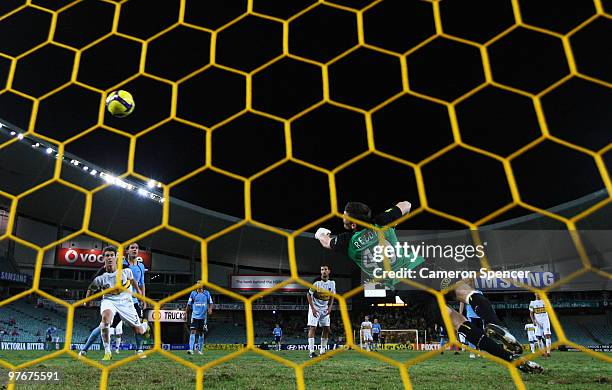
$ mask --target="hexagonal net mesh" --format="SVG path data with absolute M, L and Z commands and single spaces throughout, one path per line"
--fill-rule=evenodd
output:
M 62 353 L 77 355 L 69 350 L 74 310 L 82 301 L 70 305 L 40 290 L 39 285 L 44 252 L 68 238 L 40 247 L 13 235 L 17 205 L 25 196 L 53 183 L 59 183 L 83 194 L 86 200 L 81 230 L 72 235 L 87 234 L 119 247 L 164 228 L 201 243 L 203 284 L 243 302 L 245 306 L 247 330 L 247 348 L 202 367 L 188 366 L 197 371 L 197 388 L 202 388 L 202 374 L 206 369 L 250 350 L 295 369 L 297 389 L 305 388 L 303 369 L 314 362 L 297 364 L 254 347 L 252 302 L 286 284 L 248 298 L 209 284 L 206 264 L 207 242 L 249 223 L 287 238 L 292 279 L 286 282 L 308 283 L 298 277 L 294 238 L 331 216 L 342 217 L 337 204 L 336 173 L 369 155 L 383 157 L 415 171 L 421 207 L 405 219 L 426 211 L 450 220 L 477 232 L 478 228 L 516 205 L 566 224 L 585 267 L 567 278 L 566 282 L 590 270 L 610 279 L 612 275 L 592 268 L 576 228 L 576 223 L 610 203 L 610 196 L 570 219 L 527 203 L 523 198 L 512 167 L 515 159 L 544 142 L 550 142 L 584 155 L 593 160 L 608 194 L 612 194 L 612 184 L 602 156 L 611 149 L 612 143 L 595 151 L 551 134 L 542 106 L 542 98 L 573 78 L 583 80 L 605 89 L 612 89 L 610 82 L 602 80 L 597 72 L 584 71 L 575 57 L 574 43 L 581 31 L 596 23 L 609 22 L 611 17 L 605 12 L 600 0 L 594 0 L 592 15 L 564 32 L 533 26 L 523 20 L 523 13 L 518 0 L 511 1 L 513 22 L 480 43 L 445 31 L 440 1 L 420 2 L 430 14 L 433 33 L 405 47 L 398 45 L 377 46 L 364 27 L 364 19 L 384 2 L 377 0 L 358 8 L 338 4 L 351 2 L 315 1 L 284 19 L 258 12 L 251 0 L 246 3 L 246 11 L 228 20 L 204 27 L 190 22 L 188 1 L 180 0 L 177 20 L 167 27 L 146 37 L 133 36 L 119 28 L 122 13 L 130 1 L 99 0 L 111 8 L 112 27 L 109 32 L 90 42 L 62 43 L 58 38 L 58 20 L 83 1 L 66 2 L 61 8 L 52 10 L 29 0 L 0 16 L 0 22 L 27 11 L 50 17 L 49 28 L 42 41 L 22 52 L 0 52 L 0 58 L 8 64 L 8 75 L 0 93 L 12 93 L 32 103 L 25 136 L 34 136 L 57 146 L 59 155 L 63 155 L 66 145 L 100 128 L 130 139 L 128 170 L 121 178 L 130 176 L 145 181 L 150 179 L 135 171 L 134 164 L 136 140 L 171 120 L 205 131 L 206 137 L 206 164 L 163 186 L 164 197 L 168 199 L 172 188 L 206 169 L 242 181 L 245 187 L 245 219 L 205 239 L 169 225 L 170 202 L 163 203 L 163 217 L 160 225 L 121 243 L 89 230 L 93 195 L 106 188 L 109 184 L 86 190 L 62 178 L 61 158 L 57 161 L 52 178 L 16 195 L 1 191 L 1 195 L 11 200 L 10 217 L 4 236 L 38 252 L 32 289 L 0 303 L 4 306 L 34 291 L 68 308 L 65 350 L 16 366 L 1 360 L 2 366 L 12 369 L 27 367 Z M 458 146 L 496 161 L 502 165 L 513 198 L 509 204 L 474 222 L 433 208 L 429 204 L 422 172 L 424 166 Z M 288 161 L 322 173 L 329 178 L 331 213 L 291 233 L 254 220 L 252 216 L 251 182 Z M 541 132 L 538 136 L 511 153 L 503 156 L 464 141 L 455 107 L 485 88 L 492 86 L 509 94 L 520 96 L 532 102 Z M 445 107 L 448 111 L 453 140 L 451 144 L 415 163 L 377 149 L 372 115 L 406 95 Z M 326 169 L 293 156 L 292 126 L 294 122 L 322 104 L 329 104 L 365 116 L 368 149 L 333 169 Z M 215 166 L 211 161 L 212 147 L 211 132 L 245 113 L 251 113 L 284 123 L 286 154 L 282 160 L 248 177 L 241 176 Z M 521 85 L 492 70 L 491 53 L 501 49 L 497 44 L 505 37 L 518 32 L 525 34 L 537 33 L 558 43 L 567 64 L 567 72 L 549 82 L 544 80 L 542 85 Z M 180 85 L 211 67 L 246 79 L 244 107 L 206 125 L 182 117 L 177 111 Z M 142 75 L 171 87 L 170 116 L 132 134 L 105 123 L 103 102 L 108 93 Z M 412 67 L 418 67 L 418 61 L 411 56 L 429 44 L 457 44 L 476 53 L 483 70 L 482 80 L 456 93 L 430 94 L 422 89 L 418 77 L 411 77 Z M 271 112 L 252 103 L 256 87 L 253 82 L 255 76 L 274 65 L 306 68 L 320 74 L 322 97 L 307 107 L 288 106 Z M 339 49 L 339 53 L 322 53 L 310 58 L 290 50 L 289 36 L 298 19 L 320 11 L 322 6 L 354 17 L 357 34 L 357 45 Z M 37 132 L 36 120 L 41 102 L 75 85 L 103 97 L 93 113 L 95 125 L 61 140 Z M 363 61 L 380 58 L 399 64 L 401 72 L 391 96 L 382 96 L 374 106 L 366 104 L 358 97 L 345 99 L 330 87 L 330 69 L 335 68 L 333 78 L 342 78 L 343 58 L 355 54 Z M 226 56 L 219 36 L 243 20 L 263 29 L 262 20 L 274 23 L 283 36 L 282 50 L 263 62 L 250 64 L 245 69 L 217 59 Z M 151 69 L 146 66 L 154 41 L 170 34 L 184 34 L 187 27 L 191 34 L 205 33 L 210 40 L 207 64 L 185 74 L 165 74 L 164 68 Z M 82 81 L 78 78 L 84 53 L 110 39 L 121 39 L 125 45 L 137 47 L 140 53 L 137 72 L 127 76 L 118 83 L 100 88 L 104 83 Z M 59 62 L 69 59 L 71 75 L 58 86 L 46 86 L 42 81 L 39 89 L 20 90 L 21 77 L 17 73 L 19 61 L 33 54 L 50 48 L 60 48 L 63 54 L 57 56 Z M 551 321 L 561 344 L 572 345 L 602 360 L 610 361 L 609 357 L 593 352 L 568 340 L 557 317 L 551 311 Z M 338 297 L 349 345 L 355 347 L 345 300 L 362 291 L 360 287 Z M 433 356 L 429 353 L 405 365 L 371 354 L 375 358 L 398 366 L 405 388 L 411 388 L 408 366 Z M 156 322 L 154 353 L 160 353 L 186 366 L 185 361 L 161 349 L 159 326 Z M 109 367 L 96 365 L 101 371 L 101 388 L 107 388 L 108 371 L 127 362 L 127 360 Z M 156 309 L 191 290 L 193 286 L 158 302 L 148 300 Z M 506 364 L 517 388 L 525 388 L 514 364 Z M 20 140 L 15 137 L 0 146 L 5 148 Z M 444 294 L 436 292 L 440 307 L 444 305 Z M 451 323 L 446 311 L 442 310 L 447 325 Z M 457 343 L 456 337 L 450 333 L 451 342 Z M 547 303 L 546 291 L 539 291 Z

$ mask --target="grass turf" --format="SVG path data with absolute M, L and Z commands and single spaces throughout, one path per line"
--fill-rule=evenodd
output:
M 469 359 L 467 353 L 457 356 L 447 352 L 413 366 L 409 368 L 410 381 L 415 389 L 510 389 L 515 388 L 509 373 L 505 368 L 485 359 Z M 326 389 L 398 389 L 404 387 L 398 369 L 391 365 L 362 355 L 354 351 L 346 351 L 304 369 L 305 388 Z M 547 371 L 540 375 L 521 374 L 527 389 L 612 389 L 612 365 L 583 353 L 571 352 L 558 352 L 550 359 L 538 359 Z M 217 389 L 296 389 L 294 370 L 250 351 L 204 372 L 204 388 Z M 115 368 L 110 372 L 108 382 L 110 389 L 154 388 L 158 390 L 165 389 L 195 389 L 195 372 L 159 354 L 154 354 L 145 359 L 140 359 Z M 53 385 L 35 384 L 18 384 L 15 389 L 58 388 L 74 390 L 99 388 L 100 371 L 67 355 L 62 355 L 56 358 L 36 365 L 27 369 L 37 371 L 60 371 L 61 383 Z M 41 356 L 44 352 L 34 351 L 0 351 L 0 358 L 16 364 Z M 206 351 L 204 355 L 189 356 L 181 350 L 178 355 L 195 364 L 205 364 L 226 355 L 227 351 Z M 399 362 L 415 358 L 420 353 L 410 351 L 386 351 L 380 353 Z M 300 363 L 308 360 L 306 351 L 283 351 L 274 353 L 294 362 Z M 103 353 L 91 351 L 87 357 L 97 360 L 101 359 Z M 110 362 L 115 362 L 128 355 L 130 351 L 123 351 Z M 0 368 L 1 383 L 6 383 L 7 371 Z

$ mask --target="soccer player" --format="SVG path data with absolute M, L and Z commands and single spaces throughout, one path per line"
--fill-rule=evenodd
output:
M 365 315 L 364 321 L 361 323 L 360 332 L 361 330 L 362 340 L 365 343 L 366 347 L 365 349 L 369 351 L 371 350 L 371 343 L 373 339 L 372 336 L 372 326 L 373 324 L 369 321 L 369 317 Z M 361 346 L 363 349 L 363 342 Z
M 535 353 L 535 345 L 537 341 L 536 334 L 537 327 L 532 323 L 530 322 L 525 325 L 525 331 L 527 332 L 528 338 L 530 345 L 530 349 L 532 353 Z
M 143 264 L 138 261 L 139 243 L 134 242 L 130 243 L 126 251 L 127 255 L 127 259 L 123 263 L 124 267 L 129 267 L 140 289 L 143 296 L 145 295 L 145 285 L 144 281 L 145 269 Z M 115 353 L 119 353 L 123 330 L 123 323 L 118 315 L 116 315 L 111 326 L 114 331 L 116 346 L 114 350 Z M 143 301 L 141 306 L 139 299 L 133 296 L 132 299 L 134 307 L 136 310 L 141 321 L 145 322 L 143 319 L 143 311 L 146 307 L 146 302 Z M 145 359 L 142 348 L 143 336 L 135 333 L 136 349 L 136 353 Z
M 190 323 L 190 333 L 188 354 L 193 354 L 194 352 L 195 339 L 197 334 L 199 335 L 198 342 L 198 352 L 201 356 L 204 343 L 204 334 L 207 330 L 207 316 L 212 314 L 213 306 L 213 301 L 209 292 L 200 286 L 196 290 L 191 292 L 187 304 L 187 318 L 191 318 Z
M 539 299 L 538 293 L 535 293 L 535 300 L 531 301 L 529 305 L 530 317 L 534 325 L 536 325 L 541 333 L 545 337 L 546 351 L 545 356 L 550 358 L 551 354 L 551 333 L 549 316 L 548 315 L 545 304 L 541 299 Z
M 52 344 L 54 336 L 57 331 L 57 328 L 51 325 L 47 328 L 46 332 L 46 336 L 45 340 L 46 340 L 45 350 L 52 350 Z
M 282 334 L 283 336 L 282 329 L 279 324 L 276 324 L 276 326 L 273 330 L 273 333 L 275 340 L 277 351 L 281 351 Z
M 103 295 L 100 307 L 101 320 L 100 329 L 103 344 L 105 352 L 103 360 L 111 360 L 112 358 L 109 327 L 116 313 L 134 330 L 135 334 L 144 334 L 148 328 L 148 323 L 141 323 L 140 319 L 132 302 L 132 295 L 129 291 L 118 290 Z M 117 278 L 117 268 L 116 259 L 117 251 L 115 247 L 109 246 L 102 249 L 105 269 L 105 273 L 95 278 L 92 284 L 96 288 L 104 290 L 114 286 Z M 122 269 L 121 278 L 121 284 L 126 289 L 131 286 L 133 291 L 142 294 L 130 268 Z M 87 296 L 91 295 L 91 290 L 87 290 Z
M 373 319 L 372 330 L 372 334 L 373 338 L 374 350 L 378 351 L 379 347 L 379 343 L 381 330 L 381 326 L 377 319 Z
M 315 358 L 315 338 L 317 326 L 321 327 L 322 331 L 320 349 L 320 355 L 325 354 L 330 333 L 330 313 L 333 307 L 334 299 L 332 294 L 336 293 L 335 281 L 329 279 L 330 273 L 330 267 L 327 265 L 321 265 L 320 270 L 321 277 L 313 282 L 315 289 L 309 289 L 307 296 L 309 307 L 307 323 L 308 329 L 309 358 Z
M 139 246 L 136 242 L 129 244 L 127 251 L 127 260 L 123 262 L 124 267 L 129 267 L 132 271 L 134 278 L 141 289 L 143 297 L 145 293 L 144 284 L 144 276 L 145 270 L 143 265 L 137 261 Z M 109 334 L 115 337 L 115 344 L 114 353 L 119 353 L 123 330 L 123 324 L 117 312 L 110 327 Z M 92 331 L 85 344 L 79 353 L 79 357 L 85 355 L 91 346 L 101 335 L 99 327 L 95 327 Z M 132 301 L 140 319 L 142 320 L 143 314 L 143 310 L 146 306 L 144 301 L 142 307 L 139 303 L 137 298 L 132 297 Z M 136 344 L 136 353 L 142 356 L 140 357 L 145 359 L 142 349 L 142 335 L 135 334 Z M 94 276 L 94 281 L 97 276 L 102 275 L 105 271 L 105 266 L 102 266 Z M 87 296 L 91 295 L 95 290 L 92 282 L 88 288 Z
M 478 348 L 507 361 L 522 360 L 518 368 L 527 372 L 541 372 L 542 368 L 538 364 L 521 359 L 519 355 L 522 351 L 522 347 L 510 333 L 507 329 L 503 327 L 491 304 L 482 294 L 478 294 L 466 282 L 458 283 L 454 291 L 457 300 L 471 305 L 481 318 L 487 322 L 487 327 L 485 332 L 471 324 L 464 316 L 449 306 L 446 309 L 456 330 Z M 332 236 L 330 230 L 320 227 L 315 234 L 315 238 L 320 242 L 323 247 L 334 251 L 346 254 L 369 276 L 373 278 L 372 255 L 379 244 L 379 234 L 374 230 L 361 227 L 347 218 L 343 218 L 344 227 L 348 232 Z M 371 210 L 367 205 L 359 202 L 348 202 L 344 210 L 344 216 L 381 227 L 389 225 L 410 211 L 411 205 L 408 201 L 402 201 L 383 213 L 373 217 Z M 435 316 L 434 322 L 441 323 L 441 318 L 435 297 L 430 294 L 422 293 L 419 298 L 425 306 L 426 314 Z M 398 267 L 411 269 L 421 263 L 417 261 L 411 262 L 415 257 L 401 257 L 396 254 L 390 263 L 395 271 Z M 394 246 L 398 241 L 394 227 L 390 227 L 383 233 L 387 245 Z M 496 340 L 502 343 L 505 348 L 498 344 Z

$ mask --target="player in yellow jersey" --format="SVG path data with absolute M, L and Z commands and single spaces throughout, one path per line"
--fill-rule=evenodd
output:
M 139 335 L 144 334 L 148 328 L 147 323 L 141 323 L 140 319 L 132 302 L 132 296 L 129 290 L 117 290 L 103 295 L 100 307 L 101 320 L 100 329 L 105 352 L 103 360 L 112 360 L 110 337 L 110 326 L 116 312 L 118 313 L 122 320 L 132 327 L 135 333 Z M 92 284 L 93 287 L 103 290 L 108 289 L 114 286 L 117 278 L 117 266 L 116 262 L 117 248 L 110 246 L 103 248 L 103 257 L 105 269 L 105 273 L 95 278 Z M 133 290 L 140 294 L 142 293 L 129 268 L 123 268 L 121 275 L 121 284 L 126 289 L 131 286 Z M 87 295 L 90 295 L 91 290 L 88 290 Z
M 530 316 L 534 324 L 539 328 L 536 333 L 542 334 L 545 340 L 546 351 L 545 354 L 546 358 L 551 356 L 551 333 L 550 320 L 546 308 L 544 301 L 540 299 L 538 293 L 535 293 L 535 300 L 531 301 L 529 305 Z
M 330 314 L 334 302 L 334 298 L 332 294 L 336 293 L 335 281 L 329 279 L 330 273 L 330 268 L 327 264 L 320 267 L 321 276 L 317 280 L 313 282 L 315 289 L 310 289 L 307 294 L 307 298 L 309 306 L 308 317 L 307 321 L 308 329 L 309 357 L 313 358 L 316 356 L 314 351 L 315 347 L 315 338 L 317 325 L 322 328 L 320 351 L 321 355 L 325 354 L 327 347 L 328 340 L 330 332 Z

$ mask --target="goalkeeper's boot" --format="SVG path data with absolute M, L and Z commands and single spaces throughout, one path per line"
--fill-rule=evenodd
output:
M 193 350 L 189 350 L 186 352 L 190 355 L 193 355 L 194 351 L 193 353 Z
M 542 373 L 544 370 L 539 364 L 532 361 L 526 360 L 522 358 L 518 355 L 514 355 L 511 357 L 511 361 L 520 360 L 521 363 L 517 366 L 518 369 L 526 373 Z
M 493 339 L 502 343 L 507 350 L 515 354 L 519 355 L 523 353 L 523 349 L 522 346 L 510 332 L 505 328 L 495 324 L 490 323 L 485 326 L 485 333 L 488 337 Z
M 108 361 L 112 360 L 112 353 L 110 352 L 105 352 L 104 357 L 101 359 L 104 361 Z
M 317 357 L 314 351 L 313 351 L 309 353 L 309 358 L 315 358 Z
M 144 354 L 143 350 L 138 350 L 137 349 L 136 354 L 140 356 L 139 357 L 140 359 L 147 358 L 147 355 Z

